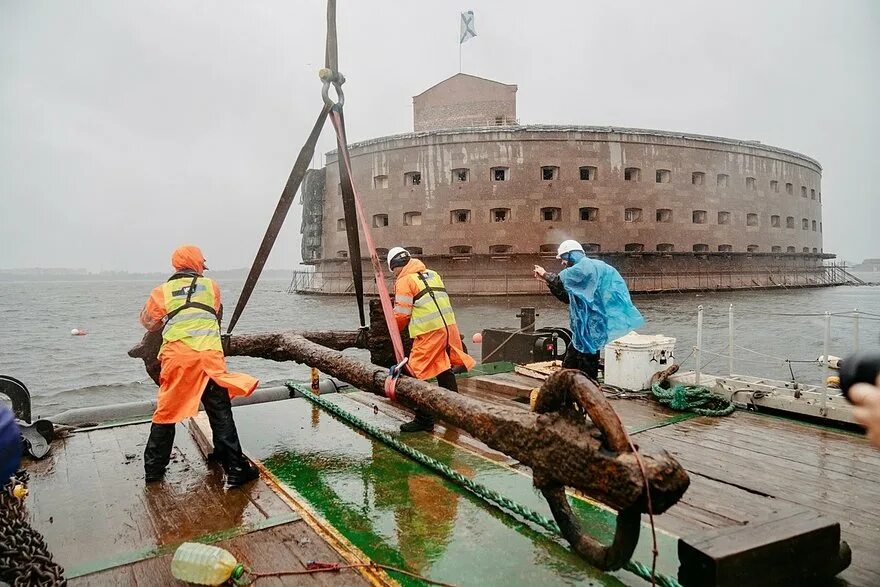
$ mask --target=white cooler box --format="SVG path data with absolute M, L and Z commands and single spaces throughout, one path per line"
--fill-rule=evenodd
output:
M 630 333 L 605 345 L 604 383 L 624 389 L 634 391 L 649 389 L 651 377 L 657 372 L 665 369 L 673 363 L 676 338 L 659 335 L 641 335 L 634 332 Z

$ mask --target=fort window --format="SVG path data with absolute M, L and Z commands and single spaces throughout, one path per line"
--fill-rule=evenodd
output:
M 382 227 L 386 227 L 389 225 L 388 214 L 377 214 L 373 216 L 372 226 L 377 228 Z
M 597 168 L 593 166 L 583 166 L 579 168 L 580 176 L 580 181 L 595 181 L 597 176 Z
M 694 244 L 692 248 L 692 251 L 696 253 L 704 253 L 709 252 L 709 246 L 708 244 L 704 244 L 700 243 L 702 244 Z
M 674 245 L 671 243 L 661 243 L 656 245 L 656 250 L 659 252 L 673 252 L 674 250 Z
M 337 251 L 336 256 L 340 258 L 348 258 L 348 251 L 344 250 L 339 250 L 341 251 Z
M 771 218 L 771 227 L 777 228 L 781 227 L 781 221 L 780 216 L 776 215 L 772 215 Z
M 819 225 L 819 231 L 821 234 L 822 230 L 822 223 L 820 220 Z
M 489 250 L 490 254 L 496 254 L 494 255 L 505 254 L 509 254 L 513 253 L 513 245 L 490 245 Z
M 404 174 L 404 181 L 406 186 L 417 186 L 421 185 L 422 177 L 420 172 L 416 171 L 412 171 Z
M 451 211 L 451 224 L 466 223 L 470 222 L 471 218 L 471 211 L 466 209 L 460 209 Z
M 418 226 L 422 225 L 422 213 L 413 211 L 404 213 L 404 226 Z
M 337 231 L 344 231 L 346 230 L 346 226 L 345 219 L 340 217 L 337 221 Z
M 492 222 L 507 222 L 510 218 L 510 209 L 502 208 L 498 208 L 490 210 L 490 218 Z
M 730 212 L 724 211 L 719 211 L 717 218 L 717 223 L 720 225 L 726 225 L 730 224 Z M 698 221 L 694 220 L 695 224 Z
M 592 207 L 583 207 L 579 209 L 580 219 L 582 221 L 598 221 L 598 208 Z
M 746 222 L 747 226 L 758 226 L 758 215 L 754 213 L 748 213 L 746 218 Z
M 543 256 L 551 255 L 555 256 L 558 250 L 559 244 L 548 243 L 540 245 L 539 249 L 539 253 Z
M 502 115 L 498 115 L 500 116 L 496 116 L 494 122 L 496 126 L 503 126 L 505 123 L 505 117 Z
M 728 244 L 720 244 L 722 245 L 718 245 L 718 252 L 731 252 L 734 250 L 733 249 L 732 245 Z
M 786 218 L 786 228 L 793 229 L 795 228 L 795 218 L 790 216 Z
M 818 201 L 820 202 L 822 201 L 822 197 L 821 192 L 822 191 L 818 192 Z
M 542 221 L 559 221 L 561 218 L 561 208 L 553 207 L 545 207 L 540 209 L 541 216 Z
M 809 247 L 803 247 L 802 252 L 805 253 L 809 253 L 810 250 Z
M 541 169 L 541 177 L 543 181 L 549 181 L 558 180 L 559 168 L 555 166 L 542 166 Z
M 449 250 L 450 254 L 455 255 L 470 255 L 472 251 L 472 247 L 469 245 L 458 245 L 456 246 L 452 246 Z
M 747 189 L 752 191 L 756 191 L 756 178 L 752 177 L 747 177 L 746 180 L 746 187 Z
M 754 244 L 752 244 L 747 246 L 747 252 L 752 253 L 759 252 L 759 246 Z
M 692 175 L 692 185 L 704 185 L 705 181 L 705 173 L 701 172 L 693 172 Z
M 667 223 L 672 222 L 672 209 L 656 209 L 656 222 Z
M 509 168 L 505 167 L 495 167 L 491 169 L 491 177 L 492 181 L 507 181 L 509 177 Z
M 624 218 L 625 222 L 641 222 L 642 218 L 642 209 L 638 208 L 626 208 L 625 211 L 625 216 Z
M 726 174 L 718 174 L 716 182 L 718 187 L 725 188 L 728 186 L 729 176 Z
M 696 224 L 702 224 L 706 223 L 707 219 L 707 212 L 704 210 L 694 210 L 692 213 L 692 222 Z
M 776 253 L 781 253 L 782 251 L 782 247 L 780 246 L 772 246 L 771 248 L 771 252 Z
M 817 231 L 817 221 L 813 220 L 811 223 L 811 227 L 813 232 Z
M 644 243 L 626 243 L 624 249 L 625 252 L 644 252 Z
M 790 195 L 794 194 L 793 193 L 793 184 L 791 183 L 787 183 L 785 184 L 786 188 L 786 193 Z
M 656 170 L 655 179 L 656 183 L 669 183 L 671 180 L 671 170 L 660 169 Z
M 388 183 L 388 175 L 378 175 L 373 178 L 374 182 L 374 189 L 387 189 L 389 184 Z
M 804 230 L 808 230 L 809 228 L 809 221 L 807 218 L 803 218 L 802 221 L 802 229 Z
M 624 181 L 632 181 L 636 182 L 640 181 L 640 168 L 626 168 L 624 171 Z
M 770 190 L 775 193 L 779 193 L 778 181 L 776 180 L 771 180 L 770 183 Z
M 812 253 L 818 253 L 818 249 L 814 247 L 813 249 L 812 247 Z
M 469 180 L 469 169 L 463 168 L 459 168 L 457 169 L 453 169 L 452 172 L 453 182 L 459 183 L 468 182 Z
M 586 253 L 598 253 L 601 251 L 601 247 L 599 243 L 581 243 L 583 248 Z
M 786 252 L 789 253 L 796 253 L 796 248 L 793 246 L 789 246 L 786 248 Z
M 811 189 L 810 192 L 811 196 L 811 200 L 816 200 L 816 191 L 815 189 Z
M 801 186 L 801 196 L 804 198 L 808 197 L 807 196 L 807 190 L 806 186 Z
M 423 249 L 422 247 L 414 246 L 405 246 L 407 247 L 403 247 L 412 255 L 415 256 L 419 256 L 423 254 Z

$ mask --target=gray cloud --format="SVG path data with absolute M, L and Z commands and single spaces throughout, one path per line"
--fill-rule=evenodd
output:
M 317 72 L 323 59 L 323 2 L 236 2 L 61 3 L 0 0 L 0 267 L 51 266 L 163 271 L 172 248 L 183 241 L 199 243 L 216 268 L 249 265 L 296 155 L 320 106 Z M 458 70 L 458 11 L 473 8 L 479 36 L 463 46 L 464 71 L 519 85 L 519 117 L 525 123 L 607 124 L 684 131 L 752 139 L 806 153 L 822 162 L 825 248 L 851 260 L 880 255 L 873 228 L 880 217 L 880 202 L 873 177 L 880 125 L 880 81 L 876 75 L 880 5 L 872 1 L 740 3 L 722 6 L 703 2 L 543 2 L 476 0 L 468 3 L 339 0 L 340 66 L 347 77 L 347 121 L 352 141 L 411 129 L 411 97 Z M 297 205 L 276 247 L 269 266 L 291 268 L 299 261 Z M 322 152 L 334 147 L 328 131 L 319 143 Z

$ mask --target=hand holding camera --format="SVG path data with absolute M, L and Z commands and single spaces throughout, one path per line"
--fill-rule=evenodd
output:
M 875 446 L 880 448 L 880 352 L 874 351 L 867 351 L 855 354 L 843 360 L 840 366 L 840 373 L 841 389 L 845 397 L 854 405 L 853 416 L 856 421 L 866 427 L 869 441 Z

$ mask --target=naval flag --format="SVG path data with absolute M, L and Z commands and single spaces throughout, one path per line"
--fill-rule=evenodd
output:
M 476 36 L 474 21 L 474 14 L 472 10 L 461 13 L 460 36 L 460 44 L 462 44 L 471 38 Z

